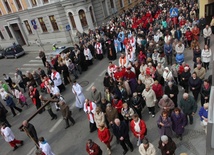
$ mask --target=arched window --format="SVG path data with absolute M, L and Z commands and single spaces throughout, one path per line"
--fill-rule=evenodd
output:
M 69 16 L 72 27 L 72 28 L 76 28 L 76 26 L 74 18 L 72 13 L 70 11 L 68 14 Z
M 92 20 L 93 24 L 95 22 L 94 17 L 92 6 L 90 6 L 89 11 L 90 9 L 90 13 Z
M 87 20 L 86 17 L 84 10 L 79 10 L 79 16 L 82 26 L 83 27 L 88 26 Z

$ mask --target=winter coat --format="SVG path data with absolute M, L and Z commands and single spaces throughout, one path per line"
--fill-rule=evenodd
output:
M 172 128 L 171 130 L 172 126 L 172 122 L 170 118 L 171 117 L 168 117 L 165 119 L 164 120 L 162 116 L 160 116 L 157 122 L 158 126 L 160 123 L 160 122 L 164 124 L 164 126 L 161 126 L 159 129 L 160 136 L 165 135 L 169 136 L 170 138 L 172 135 Z
M 139 151 L 140 155 L 156 155 L 156 150 L 153 144 L 149 143 L 149 147 L 146 149 L 145 149 L 143 144 L 142 143 L 139 147 Z
M 110 111 L 107 107 L 106 110 L 106 118 L 109 123 L 112 122 L 114 122 L 114 119 L 117 118 L 118 118 L 118 113 L 117 108 L 116 110 L 113 106 L 111 110 Z
M 135 129 L 135 123 L 133 119 L 130 123 L 130 129 L 134 135 L 134 136 L 138 138 L 137 134 L 140 134 L 140 139 L 143 139 L 146 133 L 146 129 L 147 131 L 146 126 L 146 125 L 144 121 L 140 119 L 139 123 L 140 131 L 141 132 L 137 132 Z
M 90 148 L 87 143 L 86 146 L 86 150 L 88 153 L 88 155 L 102 155 L 102 151 L 99 146 L 95 143 L 93 141 L 93 143 Z
M 10 107 L 14 107 L 15 105 L 15 104 L 12 97 L 11 96 L 7 96 L 6 101 L 6 105 Z
M 192 114 L 193 112 L 196 113 L 197 109 L 197 105 L 193 97 L 189 95 L 190 96 L 186 99 L 188 100 L 183 100 L 185 99 L 181 98 L 180 103 L 180 105 L 179 105 L 181 109 L 182 109 L 184 114 Z
M 159 142 L 159 146 L 158 147 L 161 151 L 162 155 L 174 155 L 176 149 L 176 145 L 174 141 L 169 137 L 168 138 L 168 143 L 163 146 L 162 143 L 161 139 Z M 165 153 L 168 151 L 169 151 L 169 154 Z
M 165 94 L 169 96 L 168 97 L 175 103 L 173 104 L 177 104 L 177 99 L 179 91 L 178 90 L 178 86 L 173 84 L 171 88 L 167 85 L 165 88 Z M 170 93 L 171 94 L 175 95 L 172 97 L 170 97 Z
M 129 129 L 127 125 L 124 121 L 121 121 L 119 126 L 118 126 L 115 124 L 112 125 L 113 132 L 116 138 L 119 139 L 121 138 L 119 137 L 123 137 L 125 139 L 129 137 Z
M 200 120 L 203 121 L 204 119 L 203 120 L 202 116 L 206 118 L 208 118 L 208 108 L 207 110 L 205 109 L 203 108 L 205 107 L 201 107 L 198 113 L 200 117 Z
M 103 128 L 105 129 L 101 130 L 98 128 L 98 137 L 100 140 L 102 142 L 106 144 L 106 143 L 110 142 L 111 137 L 110 132 L 108 128 Z
M 134 113 L 134 111 L 130 106 L 129 108 L 125 110 L 123 107 L 121 110 L 121 114 L 124 118 L 126 120 L 131 120 Z
M 103 112 L 100 112 L 99 115 L 96 111 L 94 115 L 94 120 L 96 124 L 97 128 L 99 128 L 99 125 L 104 124 L 105 124 L 105 116 Z
M 205 76 L 206 72 L 205 68 L 203 67 L 200 68 L 202 69 L 198 69 L 197 66 L 194 70 L 195 73 L 196 71 L 197 77 L 198 77 L 203 80 Z
M 161 98 L 158 104 L 158 106 L 162 109 L 166 108 L 166 110 L 172 110 L 175 106 L 175 105 L 171 99 L 170 98 L 166 99 L 166 100 L 162 98 L 162 100 Z
M 118 113 L 121 113 L 122 105 L 123 104 L 122 100 L 117 100 L 113 99 L 112 101 L 112 105 L 116 110 L 117 108 Z
M 196 91 L 200 92 L 202 82 L 200 78 L 196 77 L 196 79 L 193 79 L 191 76 L 189 79 L 188 85 L 189 84 L 191 92 L 192 91 Z M 196 88 L 194 90 L 191 88 Z
M 155 93 L 157 98 L 161 98 L 163 95 L 163 89 L 161 84 L 155 85 L 157 84 L 153 84 L 152 87 L 152 88 Z
M 177 117 L 176 114 L 173 112 L 172 111 L 171 117 L 172 125 L 172 129 L 177 135 L 179 134 L 183 134 L 184 132 L 184 127 L 186 126 L 187 122 L 185 115 L 183 113 L 179 113 L 179 114 Z
M 211 49 L 206 49 L 208 50 L 203 49 L 201 54 L 202 62 L 205 62 L 206 63 L 211 61 Z
M 145 99 L 146 105 L 148 107 L 154 107 L 157 100 L 156 97 L 155 92 L 151 89 L 148 91 L 147 92 L 145 88 L 144 91 L 142 93 L 143 98 Z

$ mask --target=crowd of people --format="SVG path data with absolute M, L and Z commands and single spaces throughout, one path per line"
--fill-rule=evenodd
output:
M 48 59 L 43 51 L 38 52 L 46 70 L 40 68 L 36 71 L 23 74 L 21 70 L 17 68 L 13 79 L 6 74 L 3 75 L 4 81 L 0 81 L 1 88 L 0 92 L 2 99 L 11 110 L 14 117 L 17 115 L 16 109 L 20 114 L 24 106 L 28 107 L 26 91 L 40 114 L 44 112 L 40 107 L 48 101 L 43 93 L 48 93 L 55 104 L 56 111 L 60 110 L 65 121 L 65 130 L 70 126 L 69 120 L 74 125 L 75 123 L 68 105 L 60 92 L 66 91 L 66 85 L 72 84 L 72 91 L 75 96 L 77 109 L 86 113 L 89 121 L 89 132 L 97 131 L 99 140 L 105 144 L 109 155 L 112 154 L 111 146 L 111 142 L 114 136 L 117 142 L 122 146 L 124 155 L 130 150 L 132 152 L 135 147 L 130 140 L 129 133 L 129 128 L 137 140 L 137 146 L 139 146 L 139 154 L 144 155 L 148 154 L 156 155 L 157 149 L 149 140 L 147 133 L 146 121 L 143 120 L 142 113 L 143 109 L 148 109 L 148 113 L 154 119 L 157 112 L 161 110 L 161 114 L 156 121 L 160 136 L 160 140 L 157 147 L 161 150 L 162 155 L 174 155 L 177 146 L 173 140 L 175 132 L 176 137 L 182 140 L 186 125 L 193 124 L 193 116 L 197 113 L 198 102 L 201 107 L 198 113 L 205 133 L 207 132 L 206 128 L 208 117 L 209 98 L 211 87 L 211 76 L 207 79 L 205 78 L 211 59 L 210 38 L 213 33 L 214 17 L 209 25 L 204 17 L 199 18 L 199 8 L 197 0 L 180 0 L 166 1 L 162 0 L 155 2 L 149 0 L 145 0 L 131 9 L 125 10 L 120 15 L 113 17 L 110 21 L 95 29 L 79 35 L 79 43 L 75 45 L 74 49 L 66 53 L 59 54 Z M 88 67 L 92 65 L 95 59 L 101 61 L 106 54 L 109 60 L 109 64 L 103 82 L 104 92 L 100 91 L 94 86 L 91 89 L 91 94 L 87 99 L 83 93 L 83 88 L 76 81 L 82 72 L 88 70 Z M 34 139 L 35 144 L 40 149 L 35 153 L 38 155 L 54 155 L 49 145 L 45 140 L 44 137 L 38 138 L 33 125 L 24 120 L 21 130 L 28 130 L 29 136 Z M 11 131 L 10 129 L 11 125 L 6 118 L 7 110 L 1 102 L 0 109 L 0 121 L 3 122 L 1 132 L 5 139 L 15 150 L 19 147 L 15 144 L 23 145 L 23 141 L 16 140 L 14 134 L 9 139 L 6 133 Z M 101 155 L 103 151 L 100 148 L 98 144 L 94 143 L 92 139 L 88 139 L 86 146 L 86 150 L 89 155 Z M 193 59 L 194 65 L 192 67 L 185 62 L 185 52 L 193 51 Z M 52 120 L 57 119 L 57 115 L 53 112 L 51 104 L 46 104 L 45 109 L 49 114 Z M 201 49 L 199 42 L 200 37 L 204 37 L 204 47 Z M 179 13 L 175 16 L 170 15 L 171 9 L 176 9 Z M 178 98 L 179 92 L 179 86 L 183 89 L 181 98 Z M 112 63 L 118 58 L 118 63 Z M 16 100 L 20 107 L 17 106 Z

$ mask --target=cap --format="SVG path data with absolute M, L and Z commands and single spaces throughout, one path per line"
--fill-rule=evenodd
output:
M 161 141 L 164 142 L 168 141 L 168 137 L 166 135 L 162 135 L 161 137 Z

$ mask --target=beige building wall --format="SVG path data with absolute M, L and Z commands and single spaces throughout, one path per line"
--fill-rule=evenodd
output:
M 17 9 L 17 5 L 16 5 L 14 0 L 8 0 L 8 3 L 10 7 L 12 12 L 11 13 L 17 12 L 20 10 Z M 1 0 L 0 1 L 0 9 L 3 15 L 8 14 L 4 4 L 3 5 L 3 1 Z M 22 10 L 19 11 L 21 11 L 27 9 L 27 7 L 26 0 L 20 0 L 20 2 L 22 6 Z
M 199 14 L 199 18 L 204 17 L 205 17 L 205 5 L 211 3 L 213 3 L 214 1 L 214 0 L 199 0 L 199 11 L 200 9 Z

